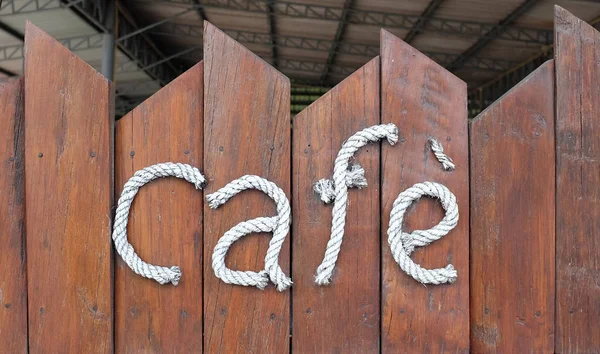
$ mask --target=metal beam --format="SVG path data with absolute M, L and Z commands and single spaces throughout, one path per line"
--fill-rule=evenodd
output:
M 398 28 L 410 30 L 422 19 L 420 15 L 398 14 L 385 12 L 361 10 L 353 10 L 348 12 L 345 23 L 392 28 Z M 340 22 L 344 14 L 344 8 L 282 1 L 277 1 L 274 10 L 275 15 Z M 422 31 L 480 37 L 486 37 L 497 24 L 491 23 L 434 18 L 430 18 L 422 27 Z M 549 30 L 514 26 L 507 26 L 496 38 L 544 45 L 551 43 L 553 39 L 553 31 Z M 268 0 L 204 0 L 201 6 L 205 8 L 215 8 L 264 14 L 268 13 Z M 133 0 L 140 3 L 162 3 L 185 7 L 194 6 L 193 0 Z
M 276 36 L 276 45 L 281 48 L 289 48 L 319 51 L 329 50 L 332 46 L 332 41 L 327 39 L 292 36 Z M 476 70 L 503 72 L 518 64 L 518 62 L 488 58 L 474 57 L 465 62 L 465 68 Z M 179 37 L 195 37 L 202 38 L 203 26 L 170 23 L 162 27 L 151 33 L 155 35 Z M 369 44 L 349 42 L 343 42 L 338 44 L 336 51 L 338 53 L 373 57 L 379 55 L 380 51 L 379 44 Z M 249 44 L 273 45 L 270 34 L 264 33 L 223 29 L 223 31 L 240 43 Z M 458 58 L 458 54 L 445 53 L 424 51 L 423 53 L 437 62 L 441 64 L 447 64 Z
M 290 36 L 276 36 L 277 47 L 319 51 L 324 51 L 331 47 L 332 40 Z M 517 65 L 518 62 L 490 58 L 472 57 L 463 67 L 473 70 L 504 72 Z M 58 40 L 70 50 L 74 52 L 102 47 L 102 34 L 73 37 Z M 343 42 L 336 48 L 339 53 L 363 56 L 367 59 L 379 55 L 379 45 L 348 42 Z M 181 56 L 197 51 L 201 57 L 202 46 L 195 46 L 179 52 L 143 66 L 139 66 L 137 62 L 124 64 L 120 64 L 121 68 L 126 64 L 128 69 L 124 70 L 117 68 L 117 73 L 147 70 Z M 250 32 L 231 30 L 224 31 L 237 41 L 244 44 L 259 44 L 269 46 L 273 45 L 270 34 L 264 33 Z M 169 28 L 174 33 L 162 32 L 150 32 L 155 35 L 202 37 L 202 26 L 178 25 L 170 24 Z M 11 46 L 0 47 L 0 61 L 23 59 L 23 45 L 13 45 Z M 458 58 L 457 54 L 424 51 L 423 53 L 442 65 L 447 64 Z
M 126 38 L 117 43 L 119 49 L 132 60 L 136 62 L 141 68 L 146 67 L 155 62 L 159 61 L 165 57 L 156 47 L 146 35 L 137 35 L 135 36 Z M 107 14 L 105 0 L 87 0 L 82 2 L 78 0 L 76 4 L 72 4 L 71 8 L 78 14 L 102 32 L 109 32 L 105 25 Z M 180 74 L 180 70 L 176 69 L 170 62 L 164 64 L 152 67 L 145 71 L 148 75 L 159 82 L 164 85 L 172 80 Z M 138 31 L 138 27 L 129 17 L 125 15 L 123 9 L 119 7 L 118 14 L 118 30 L 117 37 L 122 38 L 131 33 Z M 32 1 L 41 1 L 39 0 L 29 0 Z M 53 0 L 44 0 L 47 1 L 55 1 Z
M 272 46 L 273 66 L 278 69 L 279 63 L 279 56 L 277 44 L 277 37 L 276 22 L 274 9 L 275 5 L 275 0 L 269 0 L 267 7 L 268 9 L 269 25 L 270 37 L 270 41 Z
M 204 20 L 208 21 L 208 19 L 203 8 L 201 2 L 200 4 L 200 0 L 192 0 L 193 4 L 196 6 L 195 10 L 199 17 L 201 22 L 206 21 Z
M 84 50 L 102 48 L 104 39 L 103 34 L 91 34 L 93 35 L 88 35 L 57 39 L 61 44 L 71 51 L 75 52 Z M 0 47 L 0 62 L 12 60 L 22 60 L 24 57 L 24 44 L 18 44 L 16 45 L 12 45 Z
M 464 63 L 477 54 L 491 42 L 495 39 L 499 39 L 505 31 L 507 31 L 509 27 L 513 22 L 532 8 L 539 0 L 525 0 L 522 4 L 509 14 L 488 32 L 485 36 L 481 38 L 469 48 L 454 61 L 445 68 L 450 71 L 454 71 L 460 69 L 464 66 Z
M 336 56 L 338 52 L 338 48 L 343 39 L 346 31 L 347 25 L 347 20 L 348 16 L 354 5 L 354 0 L 346 0 L 343 9 L 334 39 L 328 52 L 328 57 L 323 71 L 320 80 L 322 84 L 327 81 L 329 74 L 331 65 L 334 63 Z
M 432 0 L 428 5 L 421 15 L 421 17 L 415 24 L 411 29 L 404 39 L 405 42 L 410 44 L 418 34 L 422 32 L 428 22 L 432 17 L 434 13 L 440 6 L 445 0 Z

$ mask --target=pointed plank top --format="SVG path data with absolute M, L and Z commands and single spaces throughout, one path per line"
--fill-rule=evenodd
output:
M 24 50 L 25 54 L 25 60 L 32 57 L 38 57 L 37 53 L 45 50 L 49 50 L 55 55 L 60 56 L 64 62 L 64 60 L 76 60 L 74 61 L 83 67 L 77 69 L 79 70 L 83 70 L 82 75 L 96 75 L 101 77 L 108 83 L 110 81 L 90 65 L 83 60 L 64 46 L 56 39 L 35 25 L 30 21 L 26 21 L 25 40 Z M 45 56 L 38 58 L 41 60 L 48 61 L 48 56 L 46 53 Z

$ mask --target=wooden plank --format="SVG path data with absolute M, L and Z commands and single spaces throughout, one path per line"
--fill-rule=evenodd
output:
M 27 258 L 29 333 L 29 347 L 31 352 L 62 352 L 113 353 L 112 264 L 111 257 L 111 209 L 113 198 L 113 126 L 114 122 L 113 85 L 102 76 L 44 32 L 29 23 L 26 27 L 25 84 L 25 145 Z
M 176 178 L 167 178 L 154 181 L 141 188 L 132 206 L 128 229 L 129 239 L 142 259 L 152 264 L 180 266 L 183 276 L 178 286 L 164 285 L 137 275 L 118 257 L 115 276 L 116 340 L 116 350 L 123 353 L 138 352 L 170 352 L 183 353 L 202 352 L 202 267 L 202 218 L 203 206 L 202 193 L 196 190 L 192 184 Z M 117 198 L 128 179 L 138 170 L 150 165 L 163 162 L 179 162 L 189 164 L 202 170 L 203 154 L 203 64 L 199 63 L 148 99 L 117 122 L 116 131 L 116 166 Z
M 471 181 L 471 205 L 474 212 L 471 217 L 471 348 L 472 352 L 525 353 L 553 353 L 554 315 L 554 224 L 555 197 L 554 182 L 554 69 L 552 61 L 548 61 L 470 123 Z
M 0 168 L 0 236 L 0 267 L 6 276 L 0 281 L 0 348 L 9 353 L 27 353 L 27 299 L 26 266 L 24 215 L 25 211 L 24 149 L 23 110 L 23 79 L 18 79 L 0 85 L 0 160 L 2 164 Z
M 212 25 L 205 22 L 204 37 L 205 82 L 204 117 L 205 137 L 204 162 L 208 183 L 205 195 L 246 174 L 255 174 L 273 181 L 289 195 L 291 179 L 290 106 L 290 82 L 287 78 Z M 289 351 L 290 291 L 279 293 L 272 286 L 263 291 L 257 289 L 225 284 L 215 276 L 211 266 L 212 252 L 219 238 L 236 223 L 257 217 L 275 215 L 275 204 L 264 194 L 257 192 L 246 192 L 235 197 L 217 210 L 205 208 L 204 219 L 204 308 L 205 318 L 204 347 L 206 352 L 247 352 L 260 353 L 271 352 L 284 353 Z M 235 243 L 228 253 L 228 266 L 233 269 L 258 271 L 264 268 L 264 259 L 271 235 L 250 235 Z M 280 263 L 283 270 L 289 275 L 289 236 L 280 252 Z
M 404 273 L 394 261 L 388 242 L 382 243 L 382 352 L 387 353 L 412 352 L 467 352 L 469 347 L 469 266 L 468 262 L 469 234 L 468 143 L 466 100 L 466 84 L 425 56 L 388 32 L 381 30 L 382 89 L 382 123 L 393 123 L 398 126 L 400 139 L 396 147 L 383 144 L 382 229 L 386 241 L 390 213 L 394 201 L 401 192 L 419 182 L 432 181 L 444 184 L 456 195 L 460 216 L 458 226 L 443 239 L 415 252 L 411 257 L 417 263 L 429 269 L 443 267 L 451 262 L 458 271 L 458 279 L 454 284 L 425 287 Z M 407 212 L 403 230 L 427 229 L 438 223 L 444 215 L 439 202 L 424 197 Z M 431 136 L 442 142 L 446 152 L 458 166 L 454 172 L 445 172 L 432 153 L 428 141 Z
M 350 190 L 348 213 L 344 239 L 332 283 L 326 287 L 318 287 L 313 280 L 315 271 L 322 260 L 330 234 L 332 215 L 332 206 L 323 204 L 312 189 L 313 183 L 322 178 L 331 178 L 336 156 L 344 141 L 356 132 L 370 126 L 380 124 L 379 58 L 375 58 L 326 94 L 294 118 L 293 141 L 293 226 L 293 267 L 294 286 L 292 348 L 299 353 L 318 353 L 349 352 L 366 353 L 379 352 L 380 290 L 380 148 L 379 144 L 367 145 L 356 154 L 356 161 L 365 169 L 368 186 L 365 190 Z
M 556 187 L 557 191 L 556 228 L 556 280 L 557 284 L 556 325 L 556 353 L 585 353 L 600 352 L 600 332 L 595 324 L 600 316 L 600 189 L 600 121 L 597 116 L 600 111 L 599 91 L 600 71 L 600 34 L 594 28 L 557 6 L 555 12 L 556 108 L 557 115 L 556 130 Z

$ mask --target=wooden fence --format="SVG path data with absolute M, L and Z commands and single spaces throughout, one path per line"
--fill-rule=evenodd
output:
M 37 27 L 26 25 L 25 77 L 0 86 L 0 270 L 0 351 L 11 353 L 37 352 L 112 353 L 148 352 L 357 353 L 527 352 L 600 353 L 600 154 L 600 33 L 557 6 L 555 24 L 555 56 L 472 121 L 467 121 L 467 93 L 465 83 L 390 33 L 382 29 L 380 57 L 376 57 L 290 121 L 290 80 L 212 25 L 205 23 L 203 60 L 114 124 L 114 86 Z M 214 276 L 211 266 L 212 250 L 223 233 L 240 221 L 275 213 L 270 198 L 250 191 L 214 211 L 205 205 L 203 197 L 244 174 L 256 174 L 275 182 L 289 196 L 293 211 L 293 225 L 279 257 L 281 266 L 295 280 L 291 290 L 281 292 L 227 285 Z M 412 259 L 430 269 L 452 263 L 458 271 L 458 280 L 452 285 L 423 286 L 402 272 L 392 257 L 386 235 L 392 204 L 401 191 L 422 180 L 444 183 L 456 196 L 460 211 L 460 223 L 447 237 L 415 253 Z M 350 191 L 346 235 L 332 284 L 321 288 L 313 282 L 314 273 L 322 258 L 331 228 L 331 206 L 322 204 L 311 189 L 314 181 L 332 176 L 334 159 L 343 141 L 359 129 L 382 123 L 395 123 L 400 131 L 397 145 L 373 144 L 362 149 L 356 159 L 365 170 L 369 187 Z M 209 181 L 204 192 L 176 179 L 160 179 L 143 188 L 133 204 L 128 231 L 139 256 L 155 264 L 179 264 L 184 274 L 179 286 L 162 285 L 134 274 L 113 250 L 110 234 L 115 203 L 123 185 L 138 169 L 164 161 L 185 162 L 201 169 Z M 227 262 L 232 269 L 261 269 L 271 235 L 246 236 L 232 247 Z M 403 229 L 429 228 L 443 218 L 442 208 L 427 198 L 410 208 Z M 427 147 L 430 136 L 440 140 L 458 167 L 452 172 L 444 172 Z

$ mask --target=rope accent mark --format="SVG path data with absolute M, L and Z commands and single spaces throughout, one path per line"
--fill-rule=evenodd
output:
M 394 259 L 399 265 L 401 269 L 416 280 L 424 284 L 433 284 L 454 283 L 458 274 L 451 263 L 444 268 L 428 270 L 413 262 L 410 256 L 416 247 L 424 247 L 448 234 L 457 224 L 459 219 L 458 207 L 455 195 L 443 185 L 435 182 L 424 182 L 416 184 L 399 194 L 392 207 L 388 231 L 388 239 Z M 405 211 L 414 201 L 418 201 L 423 195 L 439 199 L 446 213 L 441 222 L 429 230 L 416 230 L 409 234 L 402 231 L 402 225 Z
M 355 164 L 349 172 L 349 161 L 360 148 L 371 142 L 376 142 L 385 138 L 393 146 L 398 140 L 398 128 L 393 124 L 384 124 L 369 127 L 357 132 L 344 142 L 336 158 L 334 166 L 333 181 L 321 180 L 315 186 L 315 191 L 320 193 L 321 200 L 327 203 L 333 201 L 331 234 L 322 263 L 318 267 L 315 277 L 315 282 L 320 285 L 326 285 L 330 283 L 331 279 L 340 250 L 345 228 L 348 188 L 354 186 L 363 187 L 367 185 L 364 176 L 364 170 Z M 332 188 L 335 193 L 330 193 Z
M 444 150 L 442 144 L 434 138 L 429 138 L 428 140 L 430 144 L 432 151 L 438 160 L 442 165 L 443 169 L 446 171 L 452 171 L 455 169 L 455 165 L 452 159 L 444 153 Z
M 135 273 L 144 277 L 156 280 L 160 284 L 172 283 L 173 285 L 177 285 L 181 277 L 181 272 L 179 267 L 175 266 L 169 267 L 157 266 L 149 264 L 140 259 L 133 247 L 128 241 L 127 234 L 127 227 L 130 208 L 134 198 L 140 188 L 147 183 L 159 178 L 166 177 L 175 177 L 183 179 L 193 184 L 197 190 L 201 190 L 207 181 L 198 169 L 187 164 L 166 162 L 153 165 L 137 171 L 125 184 L 118 202 L 115 217 L 112 236 L 117 252 L 125 262 Z
M 283 191 L 276 184 L 258 176 L 246 175 L 229 183 L 214 193 L 207 195 L 206 198 L 211 208 L 215 209 L 224 204 L 231 198 L 240 192 L 247 189 L 254 189 L 262 191 L 275 201 L 278 216 L 272 217 L 261 217 L 239 223 L 224 234 L 216 244 L 212 257 L 212 266 L 216 276 L 226 283 L 247 286 L 254 286 L 262 290 L 266 287 L 269 280 L 276 285 L 279 292 L 284 291 L 292 285 L 292 281 L 281 269 L 278 262 L 279 254 L 289 230 L 291 222 L 291 210 L 288 198 Z M 246 235 L 258 232 L 272 232 L 273 236 L 270 241 L 265 260 L 265 269 L 259 272 L 245 271 L 234 271 L 227 268 L 225 264 L 226 253 L 234 242 Z

